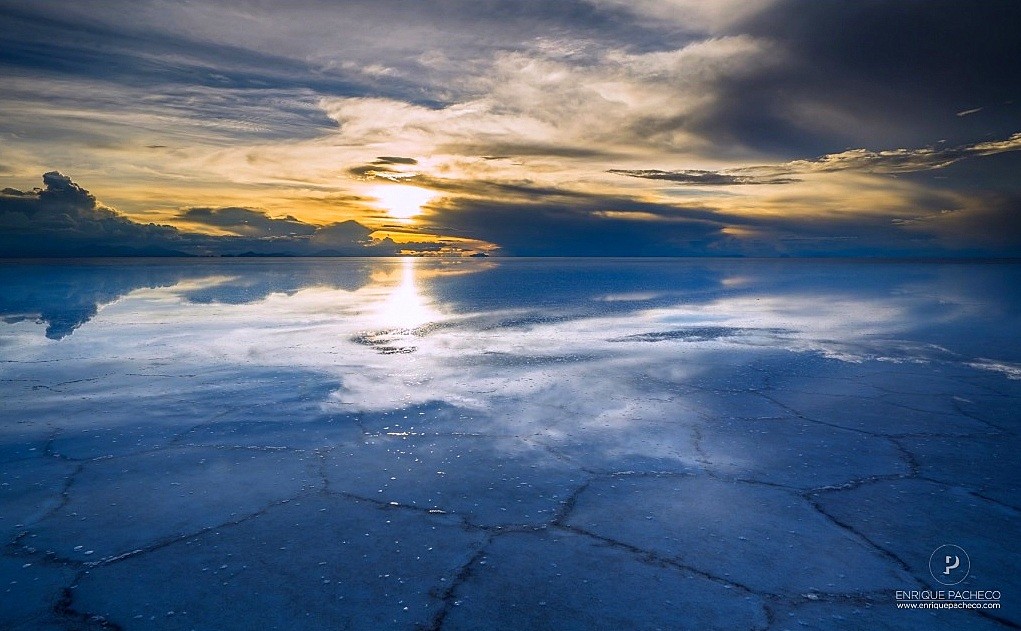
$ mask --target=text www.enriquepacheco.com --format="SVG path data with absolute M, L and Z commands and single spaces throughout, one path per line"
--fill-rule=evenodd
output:
M 950 601 L 936 602 L 927 601 L 923 602 L 898 602 L 897 607 L 901 609 L 1000 609 L 1000 602 L 972 602 Z

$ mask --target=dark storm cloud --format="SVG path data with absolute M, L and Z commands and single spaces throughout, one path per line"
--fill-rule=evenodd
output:
M 898 221 L 907 231 L 930 234 L 949 250 L 961 250 L 974 255 L 1017 257 L 1021 251 L 1021 194 L 987 194 L 972 197 L 960 208 L 938 211 L 912 219 Z
M 44 188 L 26 192 L 6 188 L 0 195 L 0 253 L 6 256 L 31 256 L 63 253 L 67 255 L 120 254 L 156 254 L 163 255 L 180 254 L 178 247 L 186 245 L 179 230 L 169 226 L 136 223 L 97 203 L 95 197 L 67 177 L 57 172 L 49 172 L 43 175 Z
M 740 250 L 723 248 L 727 238 L 723 231 L 730 217 L 707 208 L 684 208 L 638 202 L 630 199 L 574 195 L 566 200 L 536 195 L 533 202 L 500 202 L 475 199 L 450 199 L 440 218 L 444 225 L 434 227 L 450 234 L 462 234 L 499 244 L 503 255 L 518 256 L 662 256 L 724 254 L 741 254 Z
M 918 215 L 909 219 L 892 219 L 882 214 L 841 213 L 816 217 L 776 214 L 743 214 L 711 206 L 656 204 L 625 198 L 577 195 L 564 199 L 536 196 L 534 202 L 498 202 L 476 199 L 448 199 L 436 220 L 444 223 L 425 228 L 487 240 L 500 245 L 500 254 L 514 256 L 864 256 L 868 257 L 1014 256 L 1021 251 L 1021 197 L 976 196 L 959 208 L 939 211 L 943 197 L 918 197 Z
M 576 206 L 549 204 L 520 205 L 485 202 L 467 202 L 459 206 L 448 220 L 448 228 L 500 243 L 502 255 L 519 256 L 815 256 L 877 256 L 885 252 L 894 255 L 924 256 L 943 251 L 932 237 L 923 233 L 907 240 L 899 227 L 883 219 L 846 217 L 806 225 L 802 222 L 780 218 L 741 218 L 705 209 L 690 209 L 634 204 L 627 210 L 614 210 L 579 212 Z M 753 236 L 736 237 L 730 231 L 739 227 Z
M 1017 131 L 1021 100 L 1021 38 L 1016 25 L 1021 24 L 1021 3 L 1008 0 L 961 2 L 954 0 L 908 0 L 897 2 L 866 0 L 827 2 L 795 0 L 777 2 L 729 28 L 730 32 L 767 38 L 784 51 L 784 62 L 752 76 L 728 78 L 720 83 L 712 106 L 702 113 L 698 125 L 704 133 L 721 141 L 731 140 L 781 155 L 823 153 L 841 146 L 915 146 L 943 138 L 956 145 L 990 134 L 1001 137 Z M 992 105 L 1000 107 L 961 118 L 956 113 Z
M 138 223 L 98 203 L 95 197 L 68 177 L 57 172 L 50 172 L 43 175 L 44 188 L 26 191 L 7 188 L 0 192 L 0 257 L 73 256 L 158 256 L 272 254 L 295 256 L 320 255 L 391 256 L 401 249 L 388 240 L 374 241 L 370 239 L 371 230 L 354 221 L 317 226 L 302 222 L 293 217 L 271 218 L 261 211 L 239 207 L 189 209 L 180 215 L 185 221 L 223 228 L 237 236 L 215 236 L 185 231 L 172 226 Z

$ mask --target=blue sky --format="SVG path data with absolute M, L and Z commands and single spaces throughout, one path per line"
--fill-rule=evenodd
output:
M 0 2 L 0 254 L 383 254 L 839 256 L 1021 256 L 1021 34 L 1021 6 L 1014 2 L 824 2 L 650 0 L 289 2 L 42 1 Z

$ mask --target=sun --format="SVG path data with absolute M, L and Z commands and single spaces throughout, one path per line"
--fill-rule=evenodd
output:
M 369 194 L 377 199 L 380 205 L 393 217 L 406 222 L 422 212 L 422 206 L 436 197 L 437 193 L 433 191 L 415 186 L 401 185 L 380 185 L 369 190 Z

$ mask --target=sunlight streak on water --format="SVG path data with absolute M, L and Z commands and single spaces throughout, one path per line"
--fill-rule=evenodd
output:
M 377 313 L 379 325 L 389 328 L 412 329 L 442 317 L 441 313 L 434 308 L 431 300 L 427 298 L 420 289 L 416 281 L 416 259 L 408 257 L 402 260 L 401 274 L 399 283 L 381 304 Z

